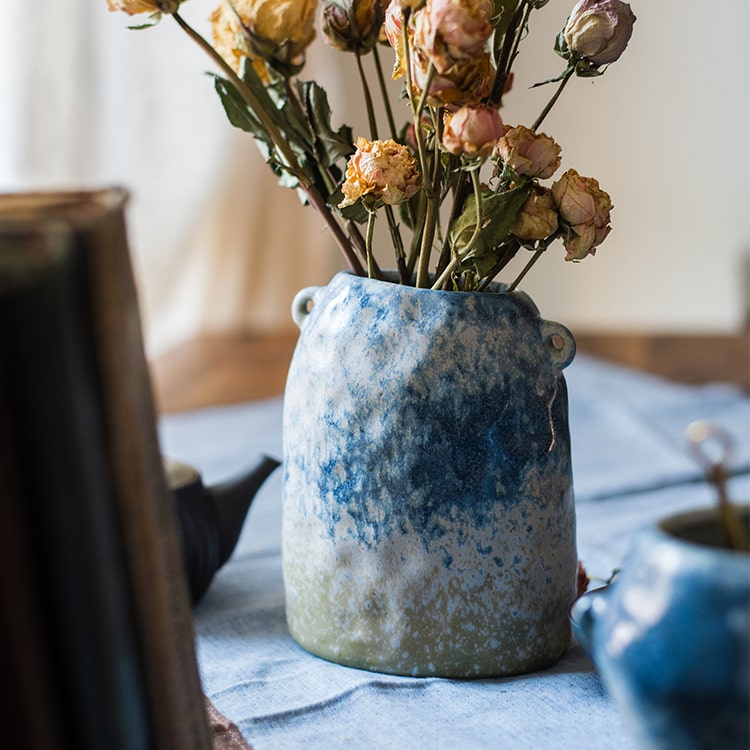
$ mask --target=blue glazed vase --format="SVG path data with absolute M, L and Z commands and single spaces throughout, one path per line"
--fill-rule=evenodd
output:
M 644 530 L 635 539 L 614 584 L 585 594 L 573 606 L 570 613 L 577 639 L 594 660 L 607 687 L 639 739 L 639 746 L 653 750 L 746 750 L 750 742 L 750 555 L 723 548 L 715 508 L 674 515 Z M 746 507 L 743 519 L 747 525 L 750 512 Z
M 302 330 L 289 370 L 284 402 L 283 566 L 288 626 L 293 637 L 310 652 L 341 664 L 394 674 L 473 677 L 515 674 L 542 668 L 556 661 L 570 642 L 568 610 L 575 593 L 577 560 L 566 386 L 562 372 L 575 355 L 575 342 L 566 327 L 543 320 L 528 296 L 520 293 L 459 293 L 420 289 L 341 273 L 328 286 L 304 289 L 295 298 L 292 315 Z

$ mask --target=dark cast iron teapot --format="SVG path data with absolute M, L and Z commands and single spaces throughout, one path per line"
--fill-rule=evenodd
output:
M 222 484 L 206 487 L 198 470 L 188 464 L 166 457 L 162 458 L 168 484 L 175 500 L 187 579 L 192 605 L 196 605 L 206 592 L 216 573 L 230 557 L 236 545 L 246 517 L 254 497 L 264 481 L 280 464 L 276 459 L 263 455 L 247 470 L 238 476 Z

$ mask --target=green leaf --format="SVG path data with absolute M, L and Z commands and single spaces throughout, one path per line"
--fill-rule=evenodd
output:
M 486 190 L 482 191 L 482 223 L 479 236 L 474 245 L 471 256 L 478 259 L 490 255 L 494 263 L 494 250 L 501 245 L 508 235 L 516 215 L 528 197 L 531 190 L 531 183 L 527 182 L 511 190 L 496 192 Z M 476 229 L 476 197 L 472 193 L 467 199 L 461 214 L 454 221 L 449 228 L 449 239 L 453 252 L 460 252 L 470 241 Z
M 328 198 L 328 202 L 329 206 L 345 219 L 351 220 L 359 224 L 363 224 L 367 222 L 368 218 L 368 212 L 360 199 L 353 204 L 340 209 L 338 204 L 343 200 L 344 196 L 340 186 L 336 190 L 331 193 Z
M 137 25 L 127 26 L 131 30 L 140 30 L 147 29 L 151 28 L 155 26 L 161 21 L 162 13 L 157 11 L 149 16 L 146 22 Z
M 260 122 L 231 82 L 218 76 L 214 76 L 214 86 L 219 96 L 228 119 L 233 126 L 253 134 L 257 139 L 268 142 L 265 131 Z
M 254 77 L 253 90 L 258 86 L 262 87 L 262 97 L 267 97 L 266 106 L 273 107 L 273 116 L 278 128 L 286 135 L 291 145 L 298 151 L 303 151 L 312 155 L 314 151 L 314 130 L 309 118 L 297 99 L 288 88 L 288 78 L 274 69 L 269 69 L 269 83 L 265 84 L 257 77 L 257 73 L 253 70 Z
M 507 31 L 511 20 L 518 7 L 521 0 L 494 0 L 494 4 L 495 14 L 493 20 L 495 27 L 495 33 L 502 38 Z
M 555 77 L 533 84 L 530 88 L 534 88 L 553 83 L 560 82 L 569 75 L 573 67 L 569 64 L 562 73 Z
M 331 123 L 331 111 L 326 91 L 315 82 L 297 82 L 299 94 L 304 106 L 310 128 L 313 134 L 315 154 L 323 166 L 328 167 L 334 165 L 342 158 L 346 159 L 355 151 L 353 140 L 352 129 L 344 124 L 337 130 L 333 130 Z
M 295 188 L 299 186 L 299 180 L 287 167 L 278 160 L 275 149 L 264 128 L 251 109 L 244 100 L 231 82 L 218 76 L 214 76 L 215 88 L 220 98 L 229 122 L 234 126 L 253 135 L 256 143 L 264 159 L 279 179 L 279 184 L 285 187 Z M 300 159 L 300 164 L 307 174 L 309 170 L 309 162 L 305 159 Z

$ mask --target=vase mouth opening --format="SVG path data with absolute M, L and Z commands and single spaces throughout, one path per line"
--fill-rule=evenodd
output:
M 505 283 L 496 281 L 490 282 L 485 290 L 434 290 L 429 287 L 420 288 L 416 286 L 415 277 L 412 277 L 409 284 L 401 283 L 399 271 L 389 269 L 380 271 L 382 278 L 378 278 L 365 276 L 359 276 L 350 271 L 343 271 L 342 273 L 350 277 L 366 282 L 391 284 L 406 289 L 411 289 L 418 292 L 441 294 L 462 294 L 466 295 L 477 294 L 492 294 L 505 293 L 509 285 Z M 515 291 L 510 294 L 526 297 L 528 296 L 525 292 Z M 434 282 L 436 277 L 434 273 L 430 273 L 429 276 L 430 283 Z
M 750 552 L 731 549 L 727 533 L 717 506 L 678 514 L 662 519 L 657 525 L 657 529 L 668 538 L 696 548 L 729 555 L 738 555 L 746 558 Z M 735 511 L 740 523 L 744 528 L 746 536 L 750 533 L 750 505 L 736 505 Z

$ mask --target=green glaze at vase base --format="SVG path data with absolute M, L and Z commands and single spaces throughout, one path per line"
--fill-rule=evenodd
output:
M 556 559 L 554 553 L 527 563 L 525 569 L 498 571 L 498 554 L 476 552 L 463 562 L 467 569 L 431 564 L 414 544 L 403 540 L 403 544 L 389 543 L 371 554 L 361 549 L 337 550 L 337 563 L 323 555 L 311 565 L 311 558 L 288 555 L 285 570 L 287 585 L 287 620 L 292 637 L 308 651 L 327 660 L 353 667 L 398 675 L 473 678 L 513 675 L 547 667 L 558 659 L 569 644 L 570 634 L 566 619 L 567 608 L 574 595 L 567 573 L 571 566 L 571 559 Z M 533 580 L 544 580 L 547 585 L 534 587 Z M 440 563 L 446 556 L 439 553 L 435 559 Z

